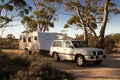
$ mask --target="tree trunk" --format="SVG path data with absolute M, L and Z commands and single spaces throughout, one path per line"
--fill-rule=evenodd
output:
M 88 46 L 88 36 L 87 29 L 84 25 L 83 29 L 84 33 L 84 40 Z
M 101 48 L 103 48 L 104 40 L 105 31 L 108 17 L 108 5 L 110 1 L 111 0 L 107 0 L 105 1 L 104 10 L 104 14 L 102 23 L 99 37 L 99 41 L 98 41 L 100 49 Z
M 83 21 L 82 17 L 80 13 L 81 12 L 77 7 L 77 12 L 78 16 L 80 19 L 79 20 L 83 29 L 84 33 L 83 32 L 84 36 L 84 40 L 88 46 L 88 38 L 87 29 L 85 25 L 84 24 L 84 19 Z

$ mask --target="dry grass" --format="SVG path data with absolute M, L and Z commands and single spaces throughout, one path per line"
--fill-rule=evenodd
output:
M 70 74 L 68 74 L 64 72 L 56 70 L 50 67 L 52 60 L 50 57 L 45 57 L 41 55 L 25 55 L 24 51 L 18 50 L 3 50 L 1 51 L 0 52 L 0 80 L 73 80 L 73 79 Z

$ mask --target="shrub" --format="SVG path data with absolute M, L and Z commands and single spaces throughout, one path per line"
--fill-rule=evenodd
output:
M 46 65 L 42 67 L 41 70 L 42 74 L 41 72 L 41 79 L 44 80 L 74 80 L 72 76 L 71 78 L 71 75 L 66 73 L 65 72 L 56 70 L 47 65 Z
M 30 62 L 29 68 L 26 70 L 20 70 L 15 73 L 17 74 L 11 75 L 10 80 L 74 80 L 71 76 L 70 78 L 71 75 L 61 71 L 56 70 L 50 67 L 51 62 L 52 62 L 51 58 L 42 56 L 43 55 L 30 55 L 26 58 L 29 58 Z
M 109 38 L 105 38 L 104 43 L 104 48 L 106 51 L 106 53 L 110 53 L 113 49 L 115 47 L 115 43 L 113 39 Z
M 24 68 L 28 68 L 30 64 L 30 60 L 29 62 L 28 59 L 23 57 L 16 57 L 12 59 L 11 62 L 13 64 L 19 66 L 23 66 Z
M 88 44 L 89 42 L 89 46 L 93 47 L 97 46 L 95 45 L 96 37 L 95 36 L 91 36 L 89 39 Z

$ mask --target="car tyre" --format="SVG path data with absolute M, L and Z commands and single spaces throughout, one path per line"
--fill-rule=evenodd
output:
M 81 67 L 85 65 L 85 60 L 83 56 L 82 55 L 78 55 L 76 58 L 76 64 Z
M 57 53 L 54 53 L 53 56 L 55 61 L 60 61 L 60 58 Z

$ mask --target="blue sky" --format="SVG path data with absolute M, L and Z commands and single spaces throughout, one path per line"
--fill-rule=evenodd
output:
M 50 28 L 50 32 L 61 32 L 61 30 L 66 30 L 66 32 L 69 36 L 74 37 L 75 34 L 82 34 L 83 33 L 82 30 L 77 30 L 72 28 L 66 29 L 63 28 L 64 25 L 69 17 L 69 16 L 62 14 L 61 13 L 58 17 L 58 19 L 55 23 L 55 27 L 54 28 Z M 106 34 L 116 33 L 120 33 L 120 15 L 118 15 L 113 17 L 112 17 L 108 23 L 107 22 L 106 33 L 104 34 L 108 35 Z M 8 34 L 12 34 L 17 38 L 19 38 L 19 36 L 21 33 L 21 32 L 25 30 L 24 26 L 18 21 L 14 21 L 16 22 L 12 23 L 17 25 L 11 28 L 7 28 L 4 32 L 3 38 L 4 37 Z M 113 0 L 116 1 L 117 4 L 119 9 L 120 9 L 120 5 L 118 4 L 120 4 L 120 0 Z M 28 1 L 30 5 L 32 5 L 31 0 L 26 0 Z M 99 29 L 101 28 L 98 28 L 96 31 L 98 35 L 99 33 Z

